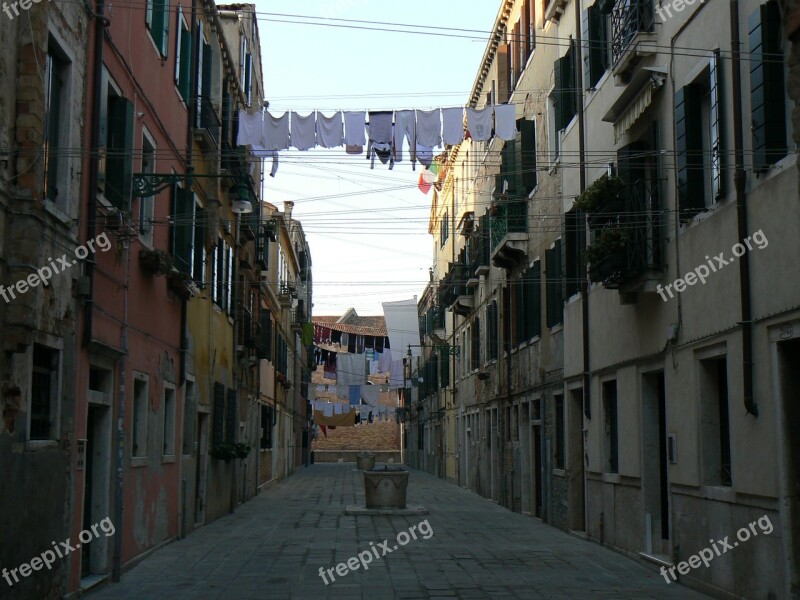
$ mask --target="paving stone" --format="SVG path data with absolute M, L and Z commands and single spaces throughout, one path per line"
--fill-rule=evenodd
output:
M 229 515 L 194 531 L 190 536 L 160 549 L 123 576 L 120 584 L 109 584 L 85 596 L 90 600 L 157 599 L 182 600 L 306 600 L 440 600 L 602 598 L 695 600 L 706 597 L 677 584 L 667 585 L 656 571 L 594 543 L 580 539 L 531 518 L 507 510 L 490 501 L 424 473 L 410 469 L 408 501 L 428 508 L 428 516 L 345 516 L 346 505 L 363 504 L 363 477 L 348 464 L 316 464 L 273 486 Z M 335 573 L 336 565 L 373 548 L 378 551 L 366 571 L 360 567 L 342 577 Z M 397 535 L 416 525 L 417 537 L 400 546 Z M 319 575 L 319 569 L 334 569 L 335 581 L 326 586 Z M 382 555 L 381 543 L 397 549 Z M 418 528 L 427 524 L 426 540 Z

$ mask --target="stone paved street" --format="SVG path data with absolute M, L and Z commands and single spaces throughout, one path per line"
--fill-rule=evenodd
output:
M 466 599 L 608 598 L 621 599 L 670 598 L 692 599 L 705 597 L 677 584 L 668 585 L 658 573 L 594 543 L 584 541 L 528 517 L 510 512 L 474 494 L 415 470 L 411 472 L 408 503 L 425 505 L 431 512 L 427 517 L 345 516 L 344 509 L 347 504 L 364 504 L 361 474 L 353 471 L 353 465 L 311 465 L 238 508 L 235 513 L 196 531 L 190 537 L 167 546 L 124 575 L 121 584 L 109 585 L 90 595 L 90 600 L 270 599 L 361 599 L 365 600 L 461 598 Z M 320 567 L 330 569 L 387 538 L 394 547 L 397 534 L 426 519 L 434 533 L 424 540 L 422 535 L 371 564 L 368 571 L 356 570 L 326 586 L 318 572 Z

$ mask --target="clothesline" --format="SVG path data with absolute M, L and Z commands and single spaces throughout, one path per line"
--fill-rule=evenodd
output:
M 391 169 L 395 162 L 403 162 L 404 146 L 408 144 L 412 166 L 419 162 L 427 169 L 433 164 L 434 148 L 459 144 L 465 140 L 487 141 L 495 137 L 507 141 L 516 139 L 516 104 L 499 104 L 479 109 L 463 107 L 377 111 L 337 111 L 330 117 L 316 110 L 304 116 L 294 111 L 287 111 L 278 117 L 267 111 L 250 114 L 243 110 L 239 112 L 237 145 L 250 146 L 256 156 L 273 158 L 271 176 L 275 177 L 278 167 L 278 152 L 292 147 L 303 152 L 316 148 L 335 148 L 344 146 L 348 154 L 357 155 L 363 154 L 366 146 L 366 158 L 372 161 L 372 169 L 377 158 Z

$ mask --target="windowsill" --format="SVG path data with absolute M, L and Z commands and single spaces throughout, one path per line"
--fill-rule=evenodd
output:
M 45 451 L 51 449 L 59 449 L 59 442 L 56 440 L 28 440 L 25 444 L 25 451 L 30 452 Z
M 161 459 L 162 464 L 175 463 L 176 461 L 176 456 L 173 454 L 169 455 L 162 455 L 162 461 Z
M 148 250 L 152 251 L 155 249 L 153 243 L 152 239 L 149 240 L 140 235 L 139 234 L 138 239 L 142 246 Z
M 64 226 L 72 226 L 73 221 L 58 205 L 51 200 L 47 198 L 45 198 L 43 203 L 45 211 L 49 213 L 61 222 Z
M 177 85 L 173 85 L 173 89 L 174 89 L 177 96 L 184 108 L 186 109 L 188 108 L 186 102 L 186 101 L 181 94 L 179 89 L 178 89 Z
M 148 38 L 152 45 L 159 59 L 160 60 L 164 61 L 166 58 L 161 52 L 157 45 L 152 37 L 152 32 L 150 27 L 146 25 L 146 28 L 148 32 Z
M 619 473 L 604 472 L 602 475 L 602 479 L 604 483 L 620 484 L 620 477 Z
M 768 168 L 766 172 L 759 173 L 757 177 L 752 169 L 748 169 L 748 175 L 747 179 L 749 184 L 748 188 L 745 192 L 748 194 L 767 182 L 778 176 L 783 172 L 787 172 L 797 165 L 797 154 L 791 152 Z
M 554 476 L 562 477 L 566 477 L 567 475 L 566 470 L 563 468 L 554 468 L 552 472 Z
M 551 334 L 557 333 L 563 330 L 563 321 L 559 323 L 558 323 L 553 326 L 549 328 Z
M 146 467 L 148 464 L 148 457 L 144 456 L 140 456 L 136 457 L 131 457 L 131 461 L 130 466 L 132 468 L 137 468 Z
M 553 175 L 556 171 L 560 165 L 561 159 L 560 155 L 556 157 L 556 158 L 552 163 L 548 170 L 548 175 Z

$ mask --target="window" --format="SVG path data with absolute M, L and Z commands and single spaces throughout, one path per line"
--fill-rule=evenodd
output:
M 602 395 L 604 418 L 604 449 L 605 467 L 604 471 L 610 473 L 619 473 L 618 458 L 618 425 L 617 402 L 617 385 L 616 380 L 610 380 L 602 383 Z
M 600 9 L 601 0 L 598 0 L 584 12 L 582 17 L 583 21 L 582 33 L 584 42 L 584 52 L 583 56 L 585 84 L 586 89 L 594 89 L 601 78 L 610 65 L 610 16 Z
M 556 60 L 554 64 L 555 78 L 555 89 L 553 93 L 555 113 L 555 125 L 557 131 L 565 129 L 570 123 L 577 112 L 577 103 L 579 95 L 577 88 L 573 47 L 571 41 L 569 47 L 564 56 Z
M 700 435 L 702 456 L 702 480 L 704 485 L 732 486 L 730 427 L 726 356 L 700 361 L 700 387 L 699 394 L 701 405 Z
M 198 287 L 204 288 L 206 283 L 206 265 L 208 258 L 206 249 L 207 229 L 207 211 L 200 205 L 198 200 L 195 205 L 192 259 L 192 271 L 193 279 Z
M 212 439 L 212 446 L 217 447 L 225 442 L 225 418 L 226 414 L 225 405 L 225 388 L 223 384 L 216 382 L 214 384 L 213 406 Z
M 440 248 L 444 246 L 446 242 L 449 237 L 449 218 L 448 211 L 445 211 L 444 215 L 440 224 Z
M 480 333 L 480 322 L 479 318 L 475 318 L 471 331 L 472 340 L 471 357 L 471 366 L 472 370 L 476 370 L 480 368 L 481 364 L 480 349 L 481 338 Z
M 526 320 L 525 337 L 528 339 L 541 335 L 541 262 L 537 259 L 533 264 L 531 268 L 526 271 L 524 275 L 526 281 L 525 302 L 525 308 L 527 315 Z
M 175 73 L 174 78 L 180 94 L 184 101 L 188 104 L 190 93 L 192 41 L 192 35 L 188 25 L 183 15 L 180 5 L 178 7 L 178 22 L 176 44 Z
M 32 368 L 29 440 L 58 440 L 58 427 L 59 377 L 59 351 L 39 344 L 34 344 Z
M 175 389 L 170 387 L 165 387 L 163 397 L 163 456 L 175 456 L 175 451 L 176 421 Z
M 227 292 L 225 304 L 229 316 L 233 314 L 233 309 L 232 296 L 234 281 L 234 270 L 233 249 L 231 246 L 227 246 L 226 265 L 226 278 Z
M 547 325 L 551 328 L 558 324 L 563 322 L 563 289 L 562 258 L 561 239 L 555 241 L 555 243 L 552 249 L 546 251 L 546 271 L 547 279 L 546 283 L 547 299 Z
M 535 35 L 535 4 L 534 0 L 524 0 L 521 17 L 523 23 L 522 27 L 523 47 L 525 51 L 525 63 L 534 50 L 536 40 Z
M 556 114 L 556 98 L 553 91 L 549 97 L 547 105 L 548 115 L 548 149 L 550 168 L 554 167 L 560 155 L 560 131 L 557 125 Z
M 196 406 L 195 395 L 195 383 L 188 380 L 185 383 L 185 396 L 183 418 L 182 454 L 187 456 L 193 454 L 194 447 L 195 433 Z
M 174 266 L 181 272 L 189 275 L 193 275 L 192 263 L 193 255 L 195 223 L 195 197 L 193 192 L 189 189 L 174 186 L 172 204 L 172 222 L 170 226 L 171 250 L 174 260 Z
M 273 410 L 272 406 L 260 405 L 260 438 L 259 445 L 260 449 L 271 449 L 273 444 L 272 440 L 273 420 Z
M 132 457 L 143 457 L 147 455 L 148 413 L 149 402 L 148 395 L 148 383 L 147 379 L 141 378 L 135 378 L 133 388 L 133 398 L 132 435 L 131 439 L 132 445 Z
M 565 260 L 566 264 L 564 282 L 564 300 L 569 298 L 580 291 L 581 282 L 585 276 L 581 257 L 585 247 L 585 232 L 584 221 L 581 214 L 577 210 L 573 209 L 565 214 L 565 221 L 563 238 L 565 242 Z
M 498 358 L 499 327 L 497 303 L 496 301 L 492 301 L 487 308 L 487 356 L 488 360 L 493 360 Z
M 68 200 L 65 189 L 61 189 L 63 193 L 59 199 L 59 187 L 65 180 L 63 175 L 64 167 L 59 161 L 59 156 L 65 129 L 61 125 L 66 119 L 65 111 L 69 111 L 69 98 L 67 92 L 67 86 L 69 71 L 69 64 L 51 41 L 50 48 L 45 60 L 45 87 L 44 150 L 43 154 L 45 178 L 44 193 L 45 197 L 56 203 L 61 208 L 66 208 Z
M 775 0 L 770 0 L 751 15 L 749 20 L 750 78 L 752 124 L 753 166 L 755 172 L 762 172 L 787 154 L 786 98 L 784 68 L 784 56 L 782 48 L 783 31 L 778 4 Z
M 690 84 L 677 91 L 675 95 L 675 119 L 677 150 L 678 200 L 682 218 L 689 218 L 715 203 L 723 193 L 721 175 L 722 146 L 720 121 L 719 52 L 715 51 L 712 55 L 707 69 Z
M 247 99 L 247 103 L 248 107 L 251 106 L 252 90 L 252 77 L 253 65 L 252 55 L 248 52 L 245 58 L 245 82 L 244 87 Z
M 146 198 L 142 197 L 139 200 L 139 230 L 140 236 L 146 244 L 152 246 L 153 240 L 153 235 L 154 199 L 152 195 Z M 147 134 L 143 132 L 142 143 L 141 173 L 150 174 L 155 173 L 155 144 Z
M 264 308 L 261 308 L 259 316 L 259 339 L 258 358 L 272 361 L 273 354 L 272 349 L 272 330 L 271 315 L 270 311 Z
M 565 469 L 565 443 L 566 429 L 565 424 L 564 401 L 563 395 L 554 395 L 555 421 L 555 434 L 554 457 L 554 467 L 561 470 Z
M 146 24 L 152 39 L 161 56 L 166 58 L 168 53 L 170 5 L 169 0 L 146 0 Z
M 226 253 L 224 240 L 219 239 L 216 248 L 216 260 L 214 262 L 216 266 L 214 277 L 214 281 L 216 290 L 213 301 L 221 308 L 225 308 L 225 300 L 226 298 L 225 285 L 227 278 L 225 266 L 225 259 Z
M 117 208 L 124 211 L 129 210 L 132 194 L 132 174 L 134 135 L 134 108 L 132 102 L 116 94 L 115 90 L 109 85 L 106 103 L 106 145 L 107 149 L 104 191 L 106 199 Z
M 520 119 L 518 123 L 519 136 L 520 140 L 521 153 L 522 186 L 523 194 L 528 197 L 534 190 L 537 184 L 537 173 L 536 169 L 537 161 L 536 154 L 537 150 L 536 143 L 536 123 L 532 120 Z
M 248 54 L 248 41 L 246 37 L 242 34 L 240 34 L 240 63 L 239 67 L 240 81 L 242 87 L 244 88 L 246 79 L 246 67 L 247 69 L 246 57 Z

